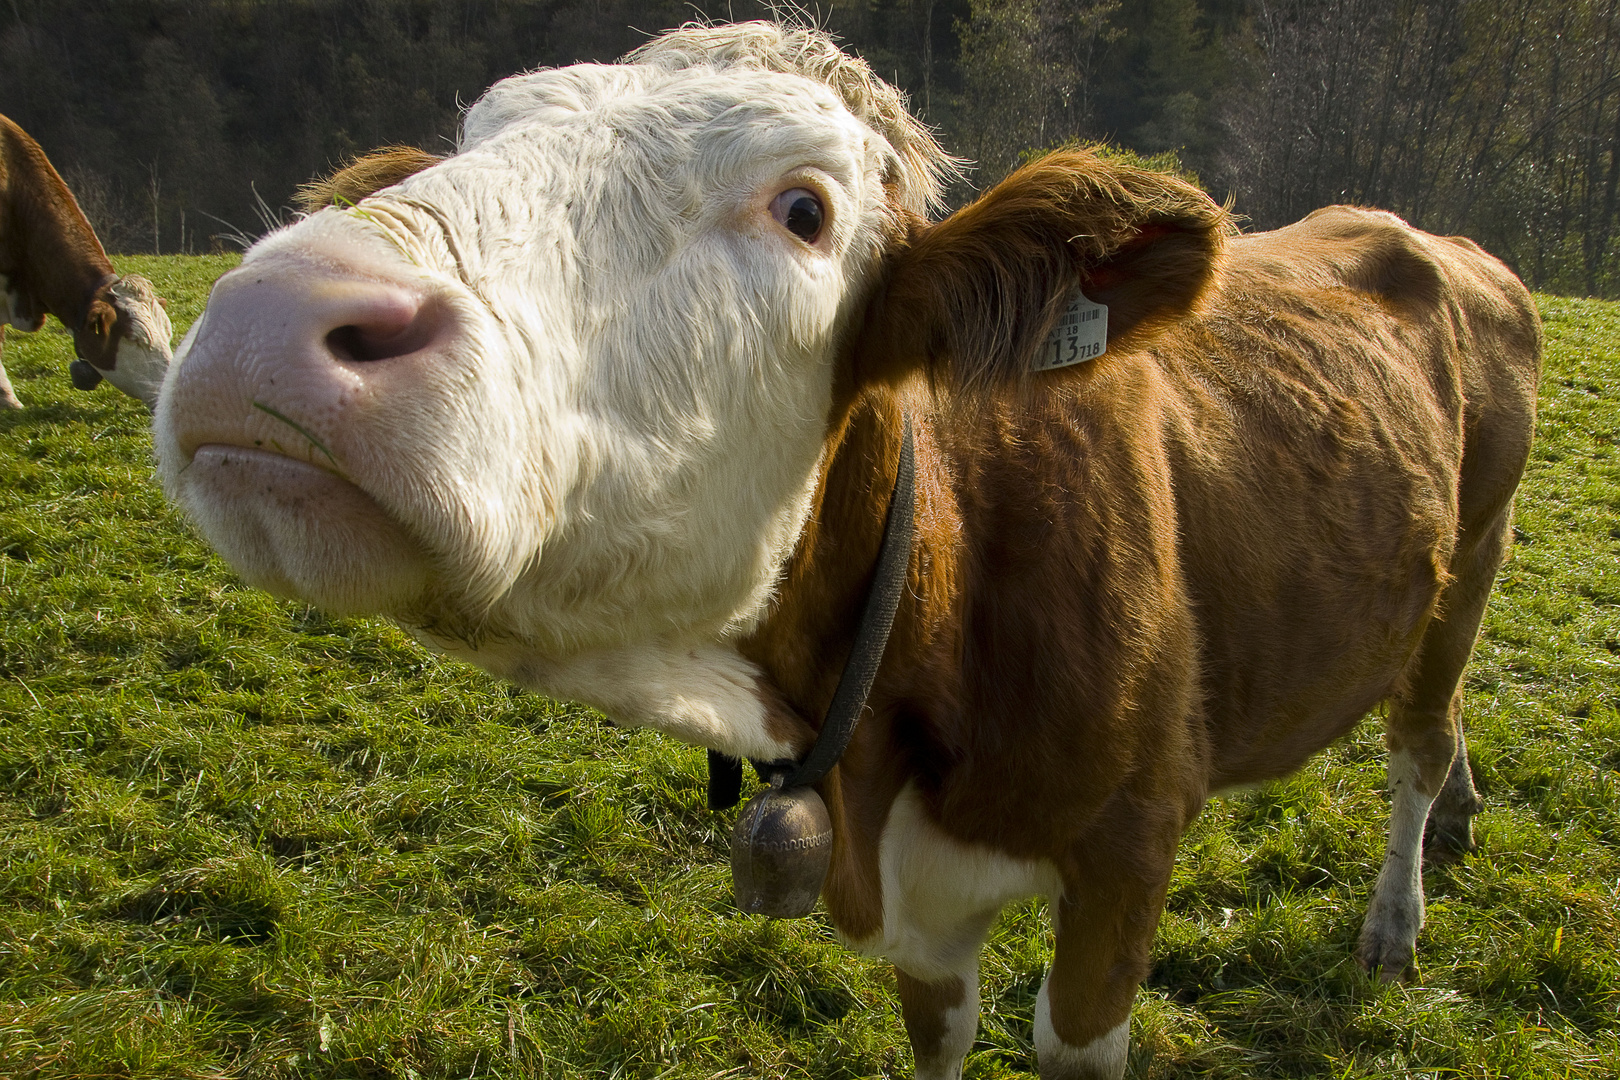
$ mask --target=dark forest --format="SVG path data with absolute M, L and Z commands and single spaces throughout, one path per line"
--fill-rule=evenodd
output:
M 1071 141 L 1107 142 L 1191 173 L 1256 229 L 1280 225 L 1326 203 L 1350 202 L 1392 209 L 1427 230 L 1473 236 L 1538 288 L 1572 295 L 1620 296 L 1620 153 L 1620 3 L 1615 0 L 860 0 L 814 7 L 808 13 L 910 94 L 913 109 L 938 129 L 945 145 L 977 162 L 972 184 L 984 188 L 1032 153 Z M 294 188 L 352 156 L 383 144 L 409 143 L 440 153 L 453 148 L 460 110 L 498 77 L 540 66 L 613 59 L 660 30 L 694 18 L 758 18 L 769 11 L 749 0 L 722 3 L 649 0 L 6 0 L 0 7 L 0 109 L 36 137 L 67 179 L 111 251 L 200 252 L 247 241 L 286 216 Z

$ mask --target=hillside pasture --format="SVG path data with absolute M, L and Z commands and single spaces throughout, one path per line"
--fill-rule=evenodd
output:
M 339 619 L 244 588 L 163 501 L 151 477 L 145 410 L 120 394 L 71 390 L 71 340 L 54 325 L 37 335 L 8 334 L 4 358 L 27 410 L 0 415 L 0 1075 L 21 1079 L 380 1077 L 848 1078 L 910 1075 L 891 973 L 840 948 L 820 919 L 772 923 L 732 909 L 726 853 L 731 816 L 705 810 L 703 754 L 652 734 L 617 732 L 588 710 L 531 696 L 433 655 L 381 622 Z M 1467 683 L 1471 750 L 1483 798 L 1476 856 L 1426 872 L 1430 909 L 1415 980 L 1390 987 L 1369 980 L 1351 959 L 1381 857 L 1386 808 L 1381 737 L 1373 721 L 1290 780 L 1216 799 L 1186 837 L 1132 1031 L 1132 1077 L 1615 1077 L 1620 1066 L 1620 345 L 1620 304 L 1541 297 L 1549 344 L 1538 440 L 1520 499 L 1515 537 Z M 966 1075 L 977 1080 L 1023 1076 L 1032 1069 L 1031 1016 L 1050 945 L 1038 904 L 1008 912 L 984 957 L 985 1018 Z M 183 334 L 229 257 L 119 259 L 155 281 Z

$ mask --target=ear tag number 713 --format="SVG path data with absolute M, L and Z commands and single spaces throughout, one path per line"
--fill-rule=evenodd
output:
M 1052 330 L 1032 364 L 1033 370 L 1042 371 L 1055 369 L 1089 361 L 1103 355 L 1106 350 L 1108 306 L 1090 300 L 1077 289 L 1071 302 Z

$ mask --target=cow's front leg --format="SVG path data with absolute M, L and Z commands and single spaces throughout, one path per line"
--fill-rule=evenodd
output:
M 6 327 L 4 321 L 0 319 L 0 408 L 9 409 L 21 409 L 22 405 L 15 395 L 10 381 L 3 364 L 3 356 Z
M 1070 890 L 1052 909 L 1056 940 L 1054 960 L 1037 998 L 1034 1033 L 1039 1075 L 1043 1080 L 1117 1080 L 1125 1074 L 1129 1044 L 1129 1016 L 1136 992 L 1148 970 L 1151 942 L 1164 899 L 1164 885 L 1136 880 L 1129 874 L 1110 880 L 1095 880 Z
M 1008 901 L 1029 896 L 1052 896 L 1060 890 L 1058 870 L 1046 861 L 1012 859 L 992 849 L 956 840 L 937 824 L 918 789 L 908 784 L 891 803 L 880 843 L 882 926 L 876 937 L 845 939 L 857 950 L 885 957 L 895 965 L 903 1015 L 920 1080 L 955 1080 L 975 1039 L 979 1010 L 978 971 L 981 948 L 999 911 Z M 829 903 L 829 911 L 838 922 L 837 905 Z
M 895 967 L 905 1026 L 913 1050 L 916 1080 L 956 1080 L 961 1074 L 964 1060 L 976 1037 L 979 1013 L 978 952 L 977 948 L 956 974 L 932 981 L 916 978 Z
M 1062 896 L 1051 908 L 1055 938 L 1054 960 L 1037 999 L 1034 1036 L 1041 1080 L 1119 1080 L 1126 1072 L 1129 1044 L 1129 1018 L 1137 990 L 1149 971 L 1152 942 L 1163 907 L 1181 832 L 1194 807 L 1161 798 L 1156 800 L 1139 795 L 1121 801 L 1117 811 L 1106 815 L 1076 849 L 1076 863 L 1065 875 Z

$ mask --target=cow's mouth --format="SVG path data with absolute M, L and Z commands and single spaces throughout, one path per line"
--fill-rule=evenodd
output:
M 430 565 L 419 544 L 371 495 L 335 471 L 267 449 L 211 442 L 196 446 L 189 465 L 177 475 L 178 496 L 209 540 L 250 583 L 277 594 L 301 599 L 335 611 L 351 613 L 394 613 L 410 606 L 426 586 Z

